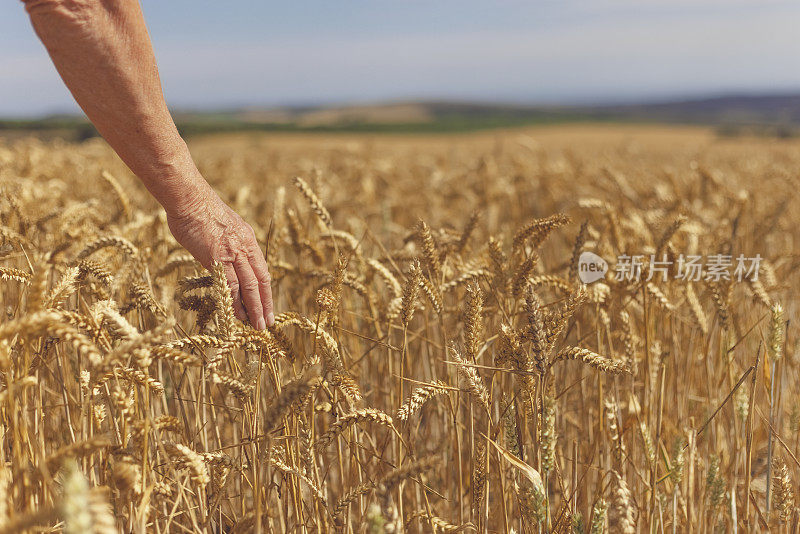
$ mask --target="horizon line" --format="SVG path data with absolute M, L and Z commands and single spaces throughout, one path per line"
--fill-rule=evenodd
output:
M 172 115 L 227 113 L 245 111 L 276 111 L 281 110 L 298 111 L 377 106 L 434 104 L 469 105 L 495 107 L 515 107 L 532 109 L 587 109 L 609 107 L 627 107 L 677 104 L 731 98 L 767 98 L 800 97 L 800 87 L 793 89 L 782 89 L 773 91 L 754 89 L 737 89 L 673 93 L 669 95 L 658 96 L 578 98 L 566 99 L 561 101 L 548 99 L 534 100 L 511 98 L 469 98 L 453 96 L 389 97 L 385 99 L 346 99 L 326 101 L 322 100 L 311 102 L 290 102 L 270 104 L 253 102 L 191 106 L 168 106 Z M 65 110 L 17 115 L 9 114 L 0 114 L 0 120 L 36 121 L 58 118 L 77 118 L 86 116 L 80 111 Z

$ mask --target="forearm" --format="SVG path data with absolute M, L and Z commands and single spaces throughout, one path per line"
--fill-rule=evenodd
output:
M 133 0 L 23 0 L 36 32 L 46 47 L 60 75 L 78 103 L 100 133 L 163 206 L 179 214 L 210 193 L 210 188 L 197 170 L 185 144 L 178 133 L 165 103 L 152 47 L 138 1 Z

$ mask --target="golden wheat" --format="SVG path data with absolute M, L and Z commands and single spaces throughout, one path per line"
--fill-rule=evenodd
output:
M 206 271 L 176 243 L 148 194 L 103 143 L 0 142 L 0 532 L 346 532 L 701 532 L 793 529 L 797 519 L 793 482 L 800 473 L 800 336 L 796 333 L 799 211 L 794 209 L 800 148 L 796 140 L 717 139 L 706 131 L 633 126 L 598 129 L 576 126 L 453 137 L 215 137 L 192 140 L 198 164 L 233 209 L 253 225 L 272 271 L 277 323 L 261 332 L 237 320 L 223 266 Z M 690 275 L 688 258 L 716 256 L 730 263 L 728 276 Z M 609 262 L 605 279 L 585 285 L 580 257 L 590 251 Z M 736 276 L 738 256 L 761 258 L 759 271 Z M 637 279 L 625 275 L 623 258 L 638 256 L 645 262 Z M 673 264 L 659 271 L 649 258 Z

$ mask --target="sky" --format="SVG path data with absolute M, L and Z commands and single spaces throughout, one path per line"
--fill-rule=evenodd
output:
M 199 0 L 142 0 L 169 106 L 182 110 L 205 110 L 247 106 L 309 105 L 427 99 L 528 103 L 596 103 L 657 100 L 728 93 L 800 91 L 800 1 L 768 0 L 308 0 L 300 2 L 241 0 L 234 2 Z M 33 116 L 78 110 L 32 30 L 21 1 L 0 2 L 0 116 Z

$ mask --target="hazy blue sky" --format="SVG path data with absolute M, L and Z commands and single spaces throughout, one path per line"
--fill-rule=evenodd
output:
M 772 0 L 486 0 L 310 0 L 299 2 L 176 0 L 143 0 L 143 6 L 152 36 L 169 105 L 175 108 L 210 108 L 228 106 L 348 102 L 420 98 L 444 98 L 530 102 L 574 102 L 643 99 L 722 92 L 800 90 L 800 2 Z M 21 3 L 7 0 L 0 3 L 0 115 L 24 115 L 76 110 L 32 30 Z

